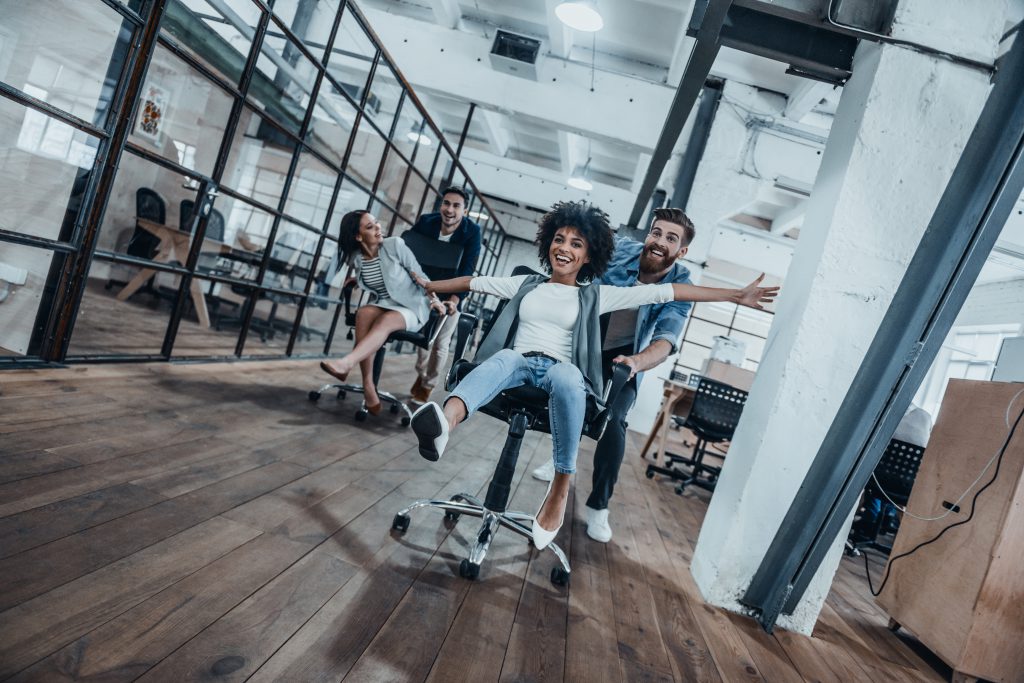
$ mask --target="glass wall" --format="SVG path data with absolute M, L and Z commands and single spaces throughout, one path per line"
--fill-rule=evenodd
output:
M 474 214 L 489 213 L 453 151 L 354 7 L 341 0 L 170 0 L 166 3 L 57 0 L 39 3 L 0 0 L 0 187 L 6 200 L 0 211 L 0 361 L 316 356 L 350 346 L 340 312 L 338 223 L 348 210 L 370 209 L 390 234 L 400 234 L 434 206 L 439 192 L 453 177 L 472 194 Z M 483 218 L 485 246 L 477 269 L 492 269 L 505 239 L 500 224 Z

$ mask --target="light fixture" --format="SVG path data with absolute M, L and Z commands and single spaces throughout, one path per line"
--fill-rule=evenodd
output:
M 586 32 L 595 32 L 602 29 L 604 25 L 603 19 L 597 8 L 596 0 L 575 0 L 560 3 L 555 9 L 556 16 L 565 25 L 575 30 Z
M 593 190 L 593 185 L 590 179 L 590 166 L 591 160 L 589 157 L 583 167 L 577 166 L 567 182 L 569 186 L 587 192 Z

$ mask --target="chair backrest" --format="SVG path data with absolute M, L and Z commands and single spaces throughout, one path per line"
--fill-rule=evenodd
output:
M 207 221 L 206 235 L 206 239 L 218 241 L 223 241 L 225 229 L 225 221 L 223 216 L 217 209 L 212 209 Z M 190 233 L 192 216 L 195 204 L 193 200 L 185 199 L 179 203 L 179 229 Z
M 711 442 L 718 442 L 731 439 L 740 418 L 748 393 L 724 383 L 704 377 L 699 382 L 691 409 L 683 425 L 694 431 L 699 436 Z
M 166 217 L 166 204 L 160 195 L 155 191 L 149 188 L 142 187 L 137 189 L 136 194 L 136 216 L 145 219 L 153 221 L 161 224 L 165 223 Z
M 455 277 L 463 254 L 463 246 L 439 241 L 409 230 L 401 235 L 403 239 L 428 277 L 433 280 L 448 279 Z
M 905 504 L 908 500 L 925 448 L 895 439 L 891 439 L 881 459 L 875 469 L 874 473 L 879 485 L 899 504 Z

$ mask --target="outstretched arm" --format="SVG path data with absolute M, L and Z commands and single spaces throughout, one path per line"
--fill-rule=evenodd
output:
M 430 281 L 426 280 L 416 273 L 413 273 L 413 276 L 419 286 L 423 287 L 429 294 L 448 294 L 466 292 L 470 291 L 470 283 L 474 277 L 467 276 L 443 280 Z
M 760 284 L 765 277 L 764 272 L 751 283 L 742 289 L 706 287 L 689 284 L 672 283 L 674 295 L 673 299 L 677 301 L 709 302 L 722 301 L 746 306 L 757 309 L 763 309 L 762 304 L 771 303 L 776 296 L 780 288 L 776 286 L 770 287 L 761 287 Z

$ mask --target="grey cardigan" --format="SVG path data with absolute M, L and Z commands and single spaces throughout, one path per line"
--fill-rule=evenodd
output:
M 603 380 L 601 347 L 599 286 L 584 285 L 579 287 L 580 310 L 573 328 L 572 353 L 572 363 L 582 371 L 589 393 L 598 396 L 603 392 Z M 514 297 L 509 299 L 479 347 L 475 358 L 476 362 L 482 362 L 504 348 L 510 348 L 514 341 L 519 319 L 518 314 L 522 298 L 539 285 L 547 281 L 549 277 L 537 274 L 528 277 Z
M 415 272 L 422 278 L 429 281 L 412 252 L 400 237 L 387 237 L 381 244 L 379 254 L 382 272 L 390 298 L 397 303 L 411 310 L 423 326 L 429 317 L 429 302 L 425 293 L 411 277 L 410 273 Z M 367 289 L 362 279 L 363 254 L 358 252 L 354 260 L 354 268 L 357 270 L 360 288 Z

